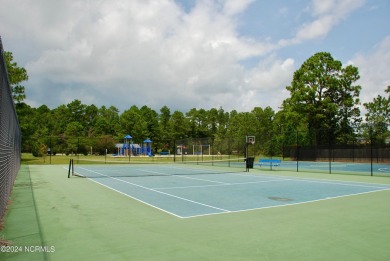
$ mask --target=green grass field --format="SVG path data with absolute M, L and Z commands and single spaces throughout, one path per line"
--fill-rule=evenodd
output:
M 214 215 L 185 219 L 181 219 L 170 215 L 85 179 L 74 178 L 66 179 L 68 159 L 64 156 L 61 160 L 64 165 L 39 165 L 39 159 L 23 157 L 23 164 L 18 176 L 12 193 L 11 204 L 5 218 L 5 227 L 0 233 L 2 238 L 10 241 L 18 249 L 2 248 L 0 260 L 190 260 L 390 260 L 390 250 L 388 246 L 390 240 L 390 190 L 333 199 L 303 204 L 234 213 Z M 373 183 L 390 184 L 390 179 L 385 177 L 377 177 L 284 172 L 273 171 L 272 175 L 294 176 Z M 254 169 L 253 174 L 262 174 Z

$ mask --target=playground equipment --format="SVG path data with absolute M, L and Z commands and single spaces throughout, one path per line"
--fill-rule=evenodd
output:
M 124 138 L 124 143 L 120 143 L 116 145 L 117 156 L 125 156 L 123 157 L 132 156 L 137 156 L 141 155 L 148 156 L 152 156 L 151 147 L 152 141 L 149 139 L 144 140 L 142 145 L 132 143 L 132 136 L 128 135 L 127 134 Z

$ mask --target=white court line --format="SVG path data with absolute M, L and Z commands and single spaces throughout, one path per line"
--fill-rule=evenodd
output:
M 320 181 L 316 181 L 301 179 L 303 180 L 294 180 L 295 181 L 299 181 L 315 183 L 324 184 L 340 185 L 344 186 L 359 187 L 363 187 L 379 189 L 390 189 L 390 187 L 386 188 L 386 185 L 385 187 L 381 186 L 380 187 L 371 185 L 355 184 L 351 184 L 340 182 L 332 182 Z M 294 179 L 290 179 L 292 180 Z
M 298 177 L 282 176 L 275 176 L 268 174 L 260 174 L 269 177 L 275 178 L 279 178 L 279 177 L 284 180 L 299 181 L 318 183 L 332 184 L 348 186 L 365 187 L 381 189 L 390 189 L 390 185 L 388 184 L 372 183 L 353 181 L 334 180 L 332 181 L 327 179 L 309 178 Z
M 163 209 L 151 204 L 139 199 L 135 197 L 120 191 L 104 184 L 97 181 L 93 179 L 89 178 L 88 179 L 96 183 L 109 189 L 119 193 L 123 195 L 133 199 L 149 206 L 164 212 L 179 218 L 185 218 L 181 216 Z
M 380 189 L 382 190 L 377 190 L 352 194 L 344 195 L 340 196 L 328 197 L 321 199 L 306 201 L 294 203 L 289 203 L 278 205 L 269 206 L 256 208 L 247 209 L 239 210 L 233 210 L 228 213 L 237 213 L 250 211 L 266 209 L 281 207 L 299 205 L 303 204 L 316 202 L 334 199 L 347 197 L 361 195 L 378 192 L 381 191 L 385 191 L 390 190 L 390 189 Z M 219 212 L 221 213 L 212 213 L 196 215 L 183 217 L 181 217 L 185 219 L 187 218 L 191 218 L 207 216 L 223 214 L 227 214 L 223 212 Z
M 148 190 L 165 195 L 176 198 L 181 200 L 190 202 L 196 204 L 204 206 L 210 208 L 218 210 L 225 212 L 231 212 L 228 210 L 216 207 L 202 203 L 184 198 L 160 191 L 140 185 L 133 183 L 117 178 L 108 176 L 97 172 L 80 167 L 80 168 L 90 172 L 116 180 L 138 187 L 142 188 L 143 189 Z
M 354 181 L 349 181 L 335 180 L 331 181 L 326 179 L 310 178 L 297 177 L 283 176 L 276 176 L 269 174 L 264 173 L 258 174 L 251 174 L 231 173 L 227 173 L 225 174 L 251 177 L 264 178 L 266 177 L 278 179 L 286 181 L 301 181 L 317 183 L 333 184 L 338 185 L 364 187 L 376 188 L 385 189 L 390 188 L 390 185 L 388 184 L 371 183 Z
M 179 175 L 175 175 L 167 174 L 161 172 L 145 170 L 139 170 L 141 171 L 149 173 L 160 174 L 162 175 L 160 176 L 173 176 L 175 177 L 188 179 L 204 181 L 215 183 L 222 184 L 229 184 L 225 182 L 214 181 L 205 179 L 191 177 Z M 190 173 L 189 175 L 191 175 Z
M 254 184 L 271 182 L 275 182 L 286 181 L 283 179 L 278 179 L 276 180 L 257 181 L 247 182 L 228 183 L 219 184 L 207 185 L 202 185 L 186 186 L 170 187 L 154 188 L 152 189 L 161 190 L 178 189 L 197 188 L 211 187 L 228 186 L 241 185 L 250 184 Z
M 191 177 L 178 175 L 174 175 L 175 177 L 189 179 L 203 181 L 214 183 L 219 183 L 217 184 L 223 185 L 225 185 L 230 183 L 215 181 L 206 179 L 198 178 Z

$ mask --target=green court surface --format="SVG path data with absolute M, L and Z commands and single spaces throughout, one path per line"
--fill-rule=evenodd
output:
M 11 241 L 11 246 L 2 248 L 0 260 L 192 260 L 390 260 L 390 190 L 384 189 L 320 200 L 315 200 L 304 203 L 260 208 L 252 210 L 195 216 L 182 218 L 147 204 L 89 179 L 77 178 L 66 179 L 67 171 L 62 165 L 43 166 L 39 165 L 23 165 L 17 178 L 13 191 L 11 204 L 5 218 L 5 228 L 0 232 L 1 238 Z M 296 177 L 319 180 L 331 183 L 348 182 L 387 188 L 390 184 L 390 178 L 380 177 L 321 174 L 252 170 L 248 175 L 281 178 Z M 141 183 L 146 178 L 138 178 Z M 252 193 L 260 193 L 257 189 Z

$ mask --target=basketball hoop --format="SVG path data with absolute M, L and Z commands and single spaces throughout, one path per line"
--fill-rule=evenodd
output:
M 247 144 L 251 144 L 251 145 L 255 144 L 255 136 L 246 136 L 246 142 Z

